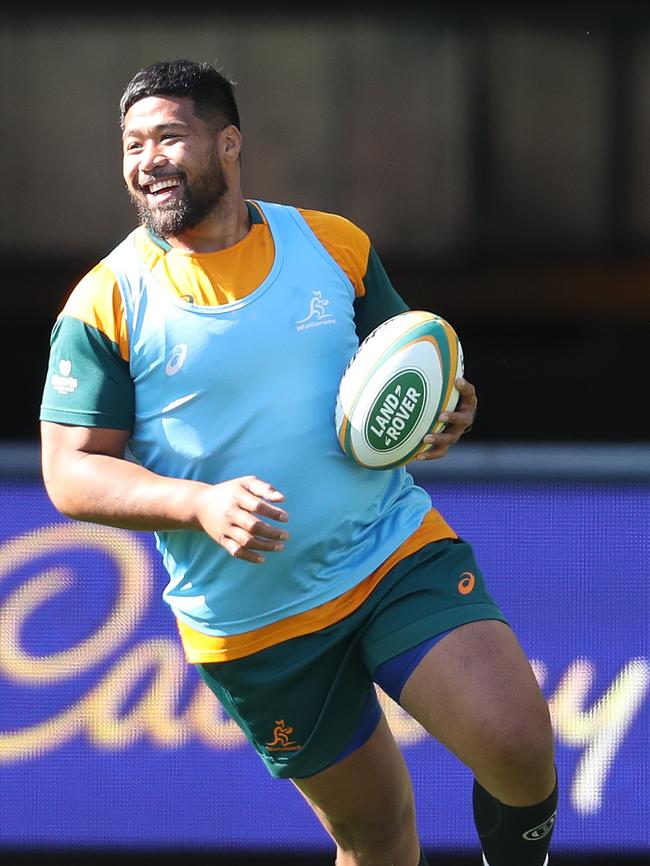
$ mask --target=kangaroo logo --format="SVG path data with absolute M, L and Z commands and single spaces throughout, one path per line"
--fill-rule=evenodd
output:
M 265 744 L 269 751 L 291 751 L 299 749 L 300 745 L 296 742 L 290 739 L 290 736 L 293 732 L 294 728 L 285 726 L 284 719 L 276 721 L 273 731 L 273 740 Z
M 313 296 L 310 300 L 309 312 L 307 316 L 297 322 L 298 329 L 302 330 L 306 327 L 313 327 L 321 323 L 326 323 L 322 320 L 329 320 L 334 321 L 332 314 L 327 312 L 326 308 L 331 302 L 322 296 L 321 290 L 313 290 Z M 308 326 L 306 323 L 310 323 Z

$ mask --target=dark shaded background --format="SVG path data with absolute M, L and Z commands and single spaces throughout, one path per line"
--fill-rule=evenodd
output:
M 220 15 L 201 5 L 194 17 L 154 14 L 141 5 L 122 18 L 80 11 L 5 18 L 0 104 L 3 116 L 1 252 L 4 287 L 0 306 L 6 341 L 4 440 L 34 439 L 51 326 L 73 284 L 132 227 L 134 218 L 121 182 L 116 106 L 124 85 L 137 68 L 161 57 L 186 56 L 218 62 L 237 80 L 245 141 L 243 176 L 245 194 L 343 213 L 369 231 L 398 290 L 411 306 L 431 309 L 453 322 L 464 344 L 467 375 L 480 393 L 480 414 L 472 436 L 475 440 L 648 441 L 649 435 L 646 377 L 650 326 L 650 4 L 615 3 L 531 4 L 435 4 L 426 10 L 359 7 L 359 11 L 298 15 L 282 7 L 272 13 L 259 6 Z

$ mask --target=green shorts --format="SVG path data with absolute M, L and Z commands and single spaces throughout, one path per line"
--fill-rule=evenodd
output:
M 359 736 L 359 725 L 366 724 L 377 704 L 373 675 L 378 666 L 430 638 L 471 621 L 492 619 L 507 620 L 486 589 L 471 546 L 458 538 L 433 542 L 393 566 L 358 610 L 336 623 L 311 634 L 297 637 L 231 662 L 196 664 L 201 676 L 248 738 L 273 776 L 284 778 L 308 777 L 328 767 L 351 749 L 345 748 Z

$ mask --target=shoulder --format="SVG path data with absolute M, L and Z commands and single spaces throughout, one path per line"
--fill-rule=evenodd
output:
M 371 248 L 371 242 L 367 233 L 348 218 L 338 214 L 300 208 L 296 208 L 309 227 L 326 249 L 347 275 L 354 286 L 356 296 L 363 294 L 363 280 L 368 268 L 368 264 Z
M 128 351 L 123 302 L 116 275 L 105 261 L 101 261 L 85 274 L 74 287 L 59 315 L 59 319 L 73 319 L 97 330 L 113 343 L 117 344 L 123 357 L 128 357 Z
M 81 278 L 70 294 L 63 309 L 62 314 L 85 320 L 89 316 L 94 318 L 97 308 L 103 305 L 107 298 L 111 298 L 118 286 L 116 276 L 108 265 L 103 261 L 98 263 Z
M 296 208 L 316 235 L 322 240 L 327 239 L 330 243 L 358 247 L 365 250 L 366 256 L 370 246 L 370 239 L 367 233 L 355 223 L 346 217 L 339 214 L 302 208 Z

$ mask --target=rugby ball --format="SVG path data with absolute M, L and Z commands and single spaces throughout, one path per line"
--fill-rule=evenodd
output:
M 453 327 L 441 317 L 426 311 L 409 310 L 395 316 L 380 325 L 363 340 L 347 365 L 339 384 L 335 410 L 336 431 L 342 450 L 362 467 L 378 470 L 394 468 L 408 463 L 428 448 L 421 441 L 427 433 L 440 431 L 445 425 L 437 420 L 441 412 L 455 409 L 459 396 L 454 381 L 463 375 L 464 365 L 462 346 Z

